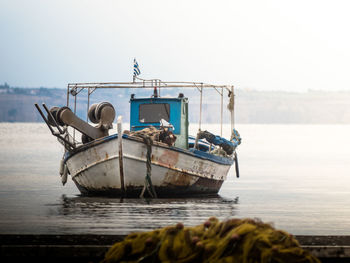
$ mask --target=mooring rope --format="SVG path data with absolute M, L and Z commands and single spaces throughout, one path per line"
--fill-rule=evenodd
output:
M 151 172 L 152 168 L 151 165 L 152 147 L 153 141 L 151 137 L 145 134 L 140 134 L 140 138 L 141 136 L 143 140 L 146 145 L 147 149 L 146 162 L 147 172 L 146 174 L 144 186 L 140 195 L 140 198 L 143 198 L 145 190 L 147 189 L 148 192 L 152 198 L 157 198 L 157 196 L 156 192 L 152 183 L 151 176 Z

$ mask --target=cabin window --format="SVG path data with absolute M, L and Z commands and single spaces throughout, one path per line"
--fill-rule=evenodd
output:
M 151 123 L 160 122 L 161 118 L 167 121 L 169 121 L 170 117 L 170 105 L 165 103 L 160 103 L 158 104 L 141 104 L 139 110 L 139 121 L 142 123 Z

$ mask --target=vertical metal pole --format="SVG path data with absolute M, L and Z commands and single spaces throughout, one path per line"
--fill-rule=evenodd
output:
M 223 136 L 222 132 L 223 128 L 223 88 L 221 88 L 221 121 L 220 134 L 221 138 Z
M 90 86 L 88 89 L 88 96 L 87 109 L 87 113 L 86 120 L 88 123 L 88 113 L 89 109 L 90 97 Z
M 200 90 L 200 109 L 199 124 L 199 131 L 201 130 L 202 114 L 202 97 L 203 89 L 203 85 L 202 83 Z
M 199 126 L 196 138 L 195 137 L 195 141 L 194 148 L 197 149 L 198 149 L 198 144 L 199 136 L 201 131 L 201 127 L 202 113 L 202 99 L 203 87 L 203 83 L 201 84 L 200 93 L 200 107 L 199 122 Z
M 74 114 L 76 114 L 76 106 L 77 98 L 77 94 L 75 94 L 74 99 Z M 75 142 L 75 128 L 73 128 L 73 138 Z
M 67 105 L 65 106 L 69 107 L 69 84 L 67 87 Z
M 158 80 L 158 95 L 160 98 L 160 92 L 161 82 L 162 81 Z
M 67 85 L 67 105 L 65 105 L 69 108 L 69 85 Z M 66 140 L 66 136 L 68 141 L 69 141 L 68 131 L 68 127 L 66 126 L 65 125 L 64 132 L 66 134 L 65 137 Z M 66 153 L 66 149 L 67 147 L 65 142 L 65 146 L 64 149 L 65 147 L 65 151 Z M 74 140 L 73 143 L 74 145 Z

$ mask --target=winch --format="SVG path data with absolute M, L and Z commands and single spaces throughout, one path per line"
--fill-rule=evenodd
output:
M 85 143 L 103 137 L 108 136 L 108 130 L 114 127 L 112 124 L 115 118 L 116 114 L 115 110 L 112 104 L 108 102 L 102 102 L 100 103 L 92 104 L 88 111 L 88 118 L 92 123 L 97 124 L 95 127 L 91 125 L 87 122 L 81 119 L 75 114 L 72 111 L 69 107 L 58 107 L 56 106 L 51 108 L 47 113 L 47 122 L 50 126 L 58 128 L 65 126 L 70 126 L 82 133 L 82 142 Z M 43 107 L 47 110 L 46 106 Z

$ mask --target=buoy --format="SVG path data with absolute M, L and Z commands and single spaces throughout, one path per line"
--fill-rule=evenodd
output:
M 68 172 L 68 168 L 67 165 L 64 165 L 64 169 L 63 173 L 61 177 L 62 184 L 65 185 L 67 181 Z
M 60 165 L 59 174 L 62 176 L 64 172 L 64 167 L 65 163 L 64 165 L 64 159 L 62 158 L 60 162 Z
M 239 170 L 238 159 L 236 151 L 234 152 L 235 162 L 236 177 L 239 178 Z

